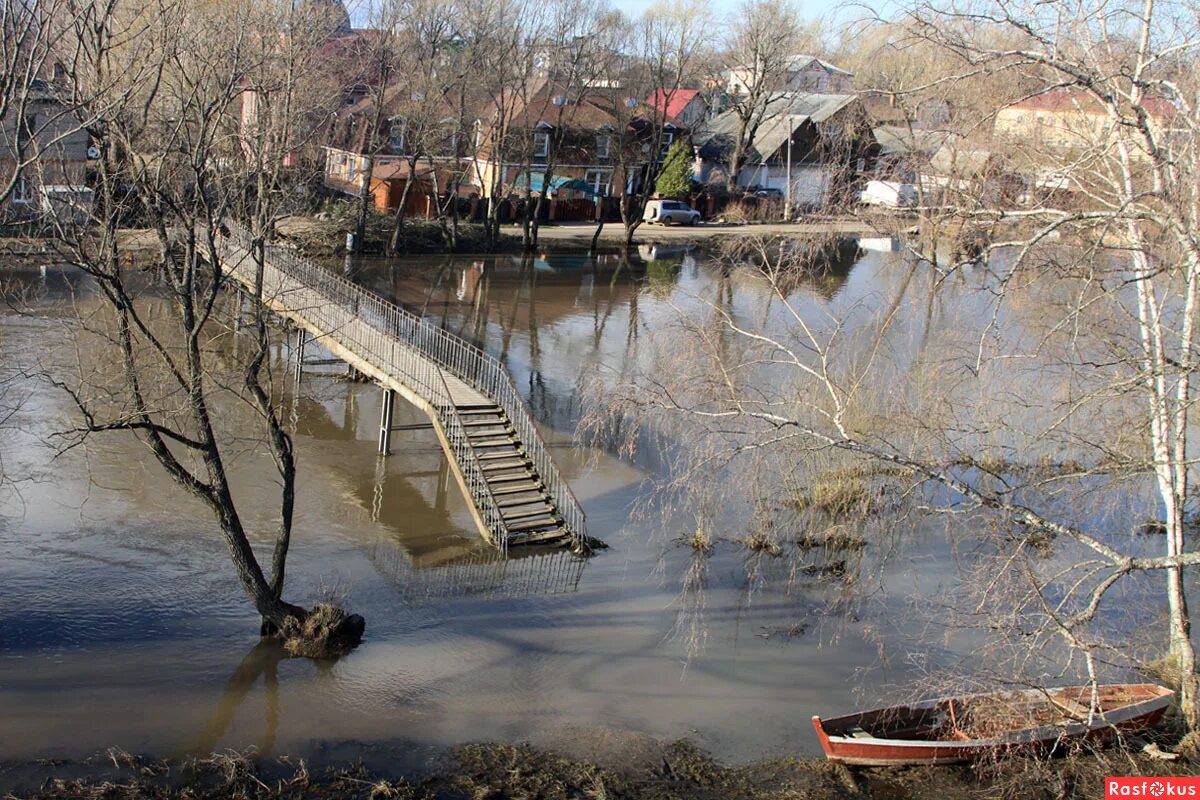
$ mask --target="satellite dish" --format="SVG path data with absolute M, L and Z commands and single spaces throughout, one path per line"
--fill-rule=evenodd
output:
M 100 157 L 100 151 L 98 147 L 94 145 L 92 145 L 87 148 L 87 155 L 88 159 L 94 160 L 98 160 Z
M 625 106 L 630 109 L 634 108 L 638 105 L 638 101 L 634 98 L 630 97 L 625 100 Z

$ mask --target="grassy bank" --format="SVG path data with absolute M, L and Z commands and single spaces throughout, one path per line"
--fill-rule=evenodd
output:
M 585 738 L 546 750 L 529 745 L 475 744 L 458 747 L 434 758 L 426 769 L 403 776 L 356 762 L 317 767 L 294 758 L 261 759 L 245 754 L 229 753 L 169 762 L 147 760 L 112 751 L 81 762 L 40 762 L 0 768 L 0 788 L 6 798 L 68 798 L 83 800 L 106 798 L 287 798 L 297 800 L 336 798 L 427 800 L 446 798 L 540 800 L 643 798 L 650 800 L 866 800 L 943 800 L 970 797 L 1070 800 L 1103 797 L 1103 778 L 1108 775 L 1200 775 L 1200 761 L 1164 762 L 1114 750 L 1084 753 L 1044 760 L 1017 759 L 965 767 L 850 769 L 817 759 L 772 759 L 742 766 L 725 766 L 685 740 L 665 745 L 640 737 L 619 737 L 617 742 Z M 373 748 L 373 761 L 387 763 L 388 759 Z M 412 758 L 397 748 L 395 762 Z M 576 751 L 594 747 L 592 758 Z

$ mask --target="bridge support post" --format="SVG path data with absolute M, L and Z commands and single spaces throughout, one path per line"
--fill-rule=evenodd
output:
M 382 403 L 378 445 L 378 452 L 383 455 L 389 454 L 391 437 L 393 428 L 392 424 L 395 400 L 395 391 L 384 387 L 382 397 Z
M 296 388 L 299 389 L 302 380 L 304 364 L 304 356 L 307 340 L 307 332 L 302 328 L 297 328 L 294 358 L 294 383 Z
M 231 305 L 232 311 L 232 324 L 234 335 L 240 333 L 242 320 L 243 306 L 243 294 L 240 288 L 234 288 Z

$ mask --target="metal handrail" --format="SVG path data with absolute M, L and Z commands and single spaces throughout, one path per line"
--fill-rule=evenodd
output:
M 348 280 L 310 262 L 286 248 L 270 244 L 264 248 L 264 297 L 288 295 L 288 305 L 299 310 L 292 300 L 302 300 L 305 318 L 369 362 L 425 393 L 434 408 L 484 521 L 498 535 L 500 547 L 507 547 L 508 530 L 445 381 L 446 371 L 492 400 L 504 410 L 536 472 L 549 493 L 566 532 L 577 541 L 585 536 L 585 515 L 553 457 L 539 435 L 529 411 L 502 362 L 472 344 Z M 252 248 L 252 236 L 235 223 L 226 223 L 229 239 L 248 254 Z M 243 259 L 231 259 L 237 272 L 244 272 Z

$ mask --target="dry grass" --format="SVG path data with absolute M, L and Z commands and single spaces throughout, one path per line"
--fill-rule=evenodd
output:
M 849 769 L 818 759 L 775 758 L 737 767 L 725 766 L 686 740 L 656 748 L 656 756 L 638 767 L 616 772 L 586 760 L 570 759 L 529 745 L 475 744 L 457 747 L 435 772 L 418 782 L 372 774 L 357 762 L 312 774 L 303 762 L 263 761 L 254 753 L 226 753 L 183 762 L 146 761 L 124 754 L 105 754 L 85 763 L 47 766 L 64 772 L 86 767 L 90 777 L 63 780 L 51 774 L 38 789 L 3 795 L 8 800 L 143 800 L 244 798 L 248 800 L 429 800 L 456 798 L 475 800 L 862 800 L 870 798 L 905 798 L 909 800 L 942 800 L 961 797 L 1034 798 L 1049 800 L 1084 800 L 1103 796 L 1104 775 L 1195 775 L 1200 761 L 1162 762 L 1123 750 L 1077 751 L 1060 758 L 1008 757 L 971 766 L 893 769 Z
M 865 481 L 854 477 L 838 480 L 823 480 L 815 482 L 809 489 L 807 493 L 799 494 L 792 498 L 790 505 L 798 511 L 815 510 L 834 518 L 839 518 L 851 515 L 865 515 L 873 509 L 876 494 Z
M 806 551 L 824 547 L 828 552 L 852 552 L 861 550 L 866 547 L 866 540 L 860 534 L 848 531 L 839 526 L 832 526 L 820 533 L 809 532 L 802 535 L 796 542 L 796 546 L 801 550 Z

